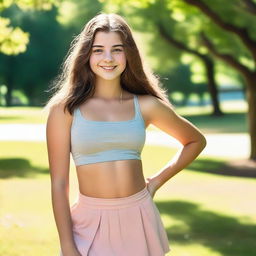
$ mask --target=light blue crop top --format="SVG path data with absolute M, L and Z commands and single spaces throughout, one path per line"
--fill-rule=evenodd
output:
M 141 152 L 144 146 L 146 137 L 144 120 L 141 113 L 137 95 L 135 95 L 133 100 L 135 109 L 135 115 L 132 119 L 124 121 L 97 121 L 85 119 L 78 106 L 74 111 L 74 114 L 71 129 L 71 153 L 76 166 L 100 162 L 129 159 L 141 159 Z

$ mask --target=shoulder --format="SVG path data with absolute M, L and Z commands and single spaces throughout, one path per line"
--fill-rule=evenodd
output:
M 63 104 L 65 103 L 60 103 L 53 105 L 49 111 L 49 117 L 51 114 L 51 116 L 53 115 L 59 117 L 68 118 L 66 119 L 71 118 L 72 118 L 72 116 L 67 109 L 64 110 L 65 105 Z
M 151 95 L 138 95 L 139 103 L 143 114 L 149 123 L 153 123 L 154 121 L 154 119 L 166 116 L 170 117 L 171 116 L 176 114 L 171 106 L 171 104 L 168 104 L 164 101 L 163 100 Z
M 52 123 L 56 124 L 59 123 L 63 125 L 64 124 L 68 125 L 67 126 L 71 125 L 73 118 L 73 117 L 66 108 L 65 112 L 64 109 L 64 103 L 58 103 L 60 104 L 53 105 L 49 111 L 47 120 L 47 124 Z
M 147 107 L 152 108 L 158 108 L 165 105 L 165 106 L 169 105 L 161 99 L 159 99 L 159 98 L 152 95 L 137 95 L 140 103 L 147 106 Z

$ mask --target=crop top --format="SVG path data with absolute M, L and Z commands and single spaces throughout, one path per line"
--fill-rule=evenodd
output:
M 100 162 L 129 159 L 141 159 L 141 152 L 144 146 L 146 137 L 144 120 L 141 113 L 137 95 L 134 95 L 133 99 L 135 112 L 133 119 L 122 121 L 98 121 L 85 119 L 78 106 L 74 111 L 74 114 L 71 129 L 71 153 L 76 166 Z

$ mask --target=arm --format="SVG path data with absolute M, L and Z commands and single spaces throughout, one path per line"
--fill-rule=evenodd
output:
M 70 213 L 69 196 L 69 176 L 70 154 L 70 130 L 72 119 L 71 115 L 63 112 L 63 107 L 59 106 L 54 106 L 50 112 L 47 120 L 46 131 L 48 158 L 50 171 L 52 204 L 54 216 L 59 235 L 60 242 L 63 255 L 72 256 L 81 254 L 76 253 L 76 247 L 73 239 L 72 230 L 72 225 Z
M 172 177 L 192 162 L 200 153 L 206 145 L 206 139 L 198 129 L 192 124 L 187 120 L 175 113 L 173 109 L 164 102 L 155 97 L 151 96 L 146 96 L 144 102 L 147 115 L 149 122 L 176 139 L 183 145 L 182 149 L 178 151 L 176 155 L 158 172 L 154 176 L 147 178 L 148 182 L 146 183 L 151 183 L 151 192 L 154 196 L 155 191 L 159 188 Z

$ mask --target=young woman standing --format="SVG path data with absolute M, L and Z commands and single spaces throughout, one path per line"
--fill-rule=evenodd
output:
M 50 172 L 53 210 L 59 236 L 61 249 L 60 255 L 67 256 L 163 256 L 170 250 L 167 236 L 158 210 L 153 200 L 155 193 L 161 186 L 195 159 L 206 145 L 206 140 L 199 130 L 189 122 L 175 113 L 163 89 L 155 76 L 144 68 L 130 29 L 125 20 L 117 14 L 102 14 L 96 16 L 87 23 L 82 31 L 74 40 L 68 55 L 64 63 L 62 75 L 57 84 L 58 89 L 46 106 L 49 111 L 47 122 L 47 143 Z M 145 130 L 151 123 L 184 144 L 182 148 L 170 162 L 168 166 L 151 177 L 144 178 L 141 158 L 141 154 L 145 141 Z M 70 207 L 69 200 L 69 182 L 70 152 L 76 166 L 79 188 L 78 200 Z

